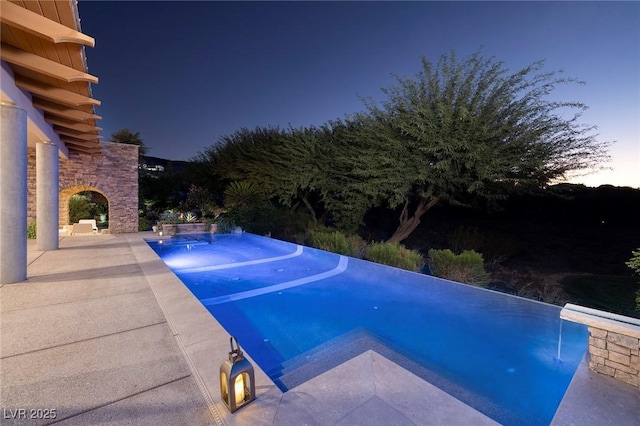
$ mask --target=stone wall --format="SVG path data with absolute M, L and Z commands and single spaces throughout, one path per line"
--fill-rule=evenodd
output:
M 562 319 L 584 324 L 588 327 L 589 335 L 589 366 L 591 370 L 614 378 L 635 387 L 640 388 L 640 320 L 567 303 L 560 313 Z
M 115 233 L 138 232 L 138 146 L 132 145 L 104 142 L 100 146 L 100 153 L 96 155 L 82 154 L 71 152 L 68 159 L 60 159 L 59 170 L 59 185 L 60 191 L 59 210 L 59 226 L 68 225 L 69 217 L 69 199 L 74 195 L 83 191 L 94 191 L 104 195 L 109 204 L 109 233 Z M 35 149 L 30 148 L 28 152 L 28 221 L 36 221 L 36 194 Z
M 200 233 L 209 232 L 205 223 L 186 223 L 184 224 L 162 224 L 162 230 L 165 235 L 172 235 L 190 233 Z
M 625 335 L 594 327 L 588 327 L 589 331 L 589 365 L 591 369 L 599 373 L 610 376 L 636 387 L 640 388 L 640 339 L 635 337 Z

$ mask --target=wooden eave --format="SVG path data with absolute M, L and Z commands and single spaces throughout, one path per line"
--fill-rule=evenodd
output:
M 90 141 L 85 140 L 76 138 L 76 137 L 66 135 L 62 135 L 60 139 L 64 139 L 67 143 L 72 144 L 76 146 L 83 147 L 87 149 L 91 149 L 93 147 L 93 143 Z
M 50 60 L 34 54 L 26 52 L 4 43 L 1 44 L 0 51 L 0 55 L 3 60 L 17 66 L 22 67 L 40 74 L 68 82 L 83 81 L 91 83 L 98 83 L 98 78 L 89 74 L 82 72 L 70 67 L 62 65 L 56 61 Z
M 54 43 L 75 43 L 91 47 L 94 47 L 95 43 L 94 39 L 80 32 L 67 27 L 59 23 L 46 18 L 39 14 L 7 1 L 2 1 L 0 8 L 0 22 L 48 40 Z
M 46 112 L 44 117 L 46 121 L 53 125 L 68 129 L 74 130 L 78 132 L 83 132 L 91 134 L 97 134 L 98 131 L 103 129 L 93 125 L 85 123 L 66 120 L 51 115 Z
M 33 101 L 33 105 L 37 108 L 65 119 L 83 122 L 89 120 L 98 120 L 102 118 L 98 115 L 62 105 L 34 97 Z
M 55 101 L 68 106 L 95 105 L 101 105 L 100 101 L 71 91 L 56 87 L 40 82 L 16 76 L 15 81 L 16 86 L 37 96 Z
M 53 129 L 69 149 L 84 152 L 97 152 L 99 148 L 99 128 L 95 124 L 101 117 L 95 114 L 95 106 L 101 102 L 93 98 L 90 83 L 98 83 L 98 78 L 88 73 L 84 51 L 85 46 L 94 47 L 95 40 L 80 31 L 76 0 L 0 0 L 0 33 L 1 37 L 0 56 L 12 69 L 17 87 L 32 95 L 33 105 L 45 112 L 45 120 L 56 125 Z M 74 135 L 85 144 L 80 146 L 72 140 L 65 129 L 80 133 Z M 63 124 L 54 123 L 57 119 Z
M 85 141 L 93 141 L 98 140 L 103 137 L 99 135 L 94 135 L 77 131 L 72 130 L 64 127 L 54 125 L 54 129 L 58 134 L 73 137 L 80 140 Z
M 87 154 L 96 154 L 100 151 L 98 146 L 93 146 L 96 144 L 87 145 L 89 144 L 83 144 L 75 143 L 72 139 L 65 136 L 61 136 L 61 140 L 63 140 L 69 149 L 72 150 Z

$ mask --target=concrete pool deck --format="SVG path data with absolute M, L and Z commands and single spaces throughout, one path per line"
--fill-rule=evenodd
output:
M 28 281 L 0 286 L 0 424 L 104 424 L 345 425 L 387 425 L 496 424 L 492 420 L 370 349 L 283 394 L 260 369 L 256 368 L 257 401 L 230 415 L 219 398 L 218 367 L 229 351 L 229 335 L 144 242 L 143 238 L 155 236 L 151 233 L 63 237 L 58 251 L 38 252 L 31 240 L 28 246 Z M 583 361 L 554 419 L 554 425 L 640 425 L 640 392 L 635 388 L 589 371 Z M 30 419 L 32 414 L 41 417 L 55 412 L 55 419 Z

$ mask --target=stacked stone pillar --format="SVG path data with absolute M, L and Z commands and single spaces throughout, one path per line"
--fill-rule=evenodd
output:
M 590 369 L 601 374 L 606 375 L 640 389 L 640 320 L 573 304 L 566 304 L 559 315 L 562 319 L 586 325 L 589 332 L 589 343 L 588 348 Z
M 640 339 L 637 337 L 625 335 L 604 329 L 588 326 L 589 334 L 589 365 L 591 369 L 597 372 L 614 378 L 636 387 L 640 389 Z

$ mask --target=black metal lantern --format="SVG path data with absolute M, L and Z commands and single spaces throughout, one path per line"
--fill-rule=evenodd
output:
M 231 336 L 230 341 L 231 351 L 228 359 L 223 362 L 220 367 L 220 386 L 222 399 L 229 410 L 232 413 L 253 401 L 255 398 L 255 390 L 254 369 L 250 362 L 244 358 L 243 354 L 238 345 L 235 337 Z M 236 347 L 234 350 L 234 339 L 236 342 Z

